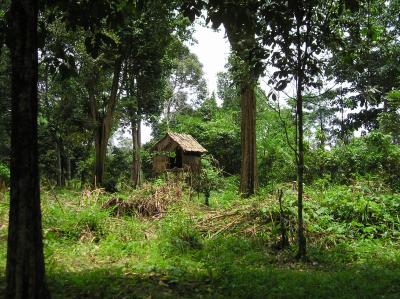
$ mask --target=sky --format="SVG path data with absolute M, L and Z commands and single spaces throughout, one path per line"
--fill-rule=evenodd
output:
M 203 64 L 204 78 L 206 79 L 209 93 L 217 90 L 217 73 L 223 71 L 229 55 L 230 49 L 229 42 L 225 36 L 225 32 L 222 26 L 218 31 L 215 31 L 196 22 L 195 26 L 194 39 L 198 42 L 188 45 L 191 51 L 198 56 L 199 60 Z M 151 128 L 142 124 L 142 145 L 151 139 Z
M 199 60 L 202 64 L 205 77 L 210 94 L 217 89 L 217 73 L 225 70 L 225 65 L 226 65 L 230 50 L 229 42 L 225 36 L 225 32 L 222 25 L 218 32 L 212 29 L 196 23 L 195 28 L 194 38 L 198 43 L 189 46 L 191 51 L 198 56 Z

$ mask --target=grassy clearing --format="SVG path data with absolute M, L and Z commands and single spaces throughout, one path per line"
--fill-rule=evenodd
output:
M 190 200 L 183 189 L 180 201 L 172 201 L 161 217 L 143 217 L 136 213 L 116 214 L 112 207 L 104 208 L 104 204 L 112 197 L 124 199 L 137 198 L 133 191 L 111 195 L 96 191 L 92 192 L 71 190 L 43 191 L 42 195 L 44 236 L 48 281 L 54 298 L 384 298 L 399 298 L 400 292 L 399 195 L 364 182 L 349 186 L 326 187 L 320 182 L 306 190 L 307 199 L 305 209 L 308 240 L 309 262 L 305 263 L 296 262 L 293 257 L 295 253 L 295 194 L 287 190 L 283 201 L 291 247 L 283 251 L 277 250 L 276 246 L 279 241 L 279 208 L 274 196 L 265 191 L 249 200 L 241 200 L 230 190 L 212 195 L 210 208 L 204 206 L 201 198 L 194 197 Z M 0 204 L 0 272 L 4 273 L 6 253 L 6 239 L 8 202 L 4 199 Z M 0 281 L 0 292 L 4 287 L 4 276 Z M 148 195 L 154 200 L 154 192 Z

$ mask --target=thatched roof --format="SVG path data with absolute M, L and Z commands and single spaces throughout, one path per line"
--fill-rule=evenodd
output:
M 162 151 L 174 151 L 177 147 L 181 148 L 185 152 L 189 152 L 204 153 L 208 151 L 194 139 L 191 135 L 187 134 L 182 134 L 178 133 L 168 132 L 165 136 L 152 147 L 153 150 Z

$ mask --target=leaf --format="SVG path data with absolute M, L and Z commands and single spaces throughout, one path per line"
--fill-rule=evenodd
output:
M 281 80 L 281 82 L 280 80 L 276 86 L 276 89 L 279 91 L 283 91 L 287 86 L 288 82 L 285 80 Z

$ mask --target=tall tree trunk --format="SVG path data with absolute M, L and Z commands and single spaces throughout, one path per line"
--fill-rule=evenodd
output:
M 66 157 L 66 165 L 67 169 L 66 167 L 67 174 L 66 178 L 69 182 L 70 181 L 72 177 L 71 172 L 71 159 L 69 154 L 67 152 Z
M 255 193 L 258 186 L 257 169 L 256 142 L 256 106 L 255 87 L 257 83 L 258 77 L 254 71 L 253 66 L 253 62 L 248 52 L 256 45 L 255 34 L 255 28 L 249 25 L 244 31 L 241 25 L 236 23 L 224 22 L 225 27 L 228 39 L 232 48 L 243 64 L 239 66 L 238 70 L 241 74 L 240 82 L 241 124 L 241 166 L 240 189 L 242 196 L 247 197 Z M 248 20 L 250 25 L 252 20 Z
M 96 127 L 95 138 L 95 176 L 94 180 L 95 184 L 95 187 L 102 186 L 104 178 L 106 153 L 108 140 L 105 134 L 105 128 L 104 119 L 98 119 L 97 121 L 98 123 Z
M 297 203 L 298 207 L 298 247 L 297 258 L 302 259 L 306 258 L 306 239 L 304 234 L 303 213 L 303 187 L 304 165 L 304 139 L 303 116 L 303 98 L 302 94 L 303 88 L 303 78 L 302 59 L 302 55 L 300 33 L 300 26 L 298 25 L 297 28 L 297 39 L 298 37 L 297 46 L 297 80 L 296 103 L 297 127 L 297 163 L 298 197 Z M 299 24 L 299 20 L 296 21 Z
M 65 172 L 64 159 L 65 153 L 62 139 L 58 137 L 56 139 L 57 159 L 57 185 L 60 187 L 64 187 L 65 185 Z
M 140 117 L 136 117 L 131 120 L 132 135 L 133 147 L 133 152 L 132 175 L 132 182 L 134 187 L 136 188 L 140 187 L 142 182 L 141 169 L 141 153 L 140 155 L 141 147 L 141 121 Z
M 303 114 L 303 109 L 302 86 L 302 80 L 301 75 L 298 80 L 297 95 L 297 116 L 298 120 L 297 124 L 298 136 L 298 163 L 297 167 L 298 187 L 298 244 L 298 249 L 297 258 L 304 258 L 306 255 L 306 241 L 304 233 L 303 214 L 303 187 L 304 165 L 304 143 Z
M 339 104 L 340 106 L 341 119 L 340 126 L 340 138 L 342 143 L 345 144 L 346 144 L 345 139 L 345 132 L 344 115 L 344 108 L 343 93 L 343 89 L 341 85 L 340 100 Z
M 249 196 L 254 194 L 258 184 L 257 179 L 257 170 L 256 147 L 256 100 L 254 88 L 256 84 L 247 82 L 242 82 L 241 87 L 241 148 L 242 152 L 240 190 L 243 196 Z
M 173 99 L 171 98 L 168 102 L 167 100 L 166 115 L 166 120 L 167 128 L 167 132 L 169 132 L 170 128 L 170 123 L 171 111 L 172 101 Z
M 94 135 L 95 143 L 95 150 L 96 154 L 95 159 L 95 184 L 99 186 L 103 186 L 105 167 L 105 161 L 108 142 L 110 135 L 112 127 L 112 123 L 117 102 L 118 96 L 119 81 L 122 63 L 122 59 L 118 58 L 115 62 L 114 66 L 113 83 L 112 81 L 111 93 L 106 106 L 106 111 L 104 116 L 100 115 L 97 110 L 96 96 L 93 93 L 89 87 L 89 94 L 91 109 L 91 113 L 93 121 L 95 124 L 95 131 Z
M 12 113 L 11 126 L 12 130 L 11 139 L 11 186 L 6 275 L 6 298 L 50 298 L 45 282 L 45 271 L 43 250 L 39 182 L 38 159 L 37 122 L 38 96 L 37 92 L 38 72 L 37 35 L 38 0 L 13 0 L 11 4 L 10 17 L 10 26 L 12 37 L 10 44 L 12 68 Z
M 60 142 L 56 142 L 56 146 L 57 162 L 57 186 L 61 187 L 62 185 L 62 164 L 61 151 L 59 143 Z

